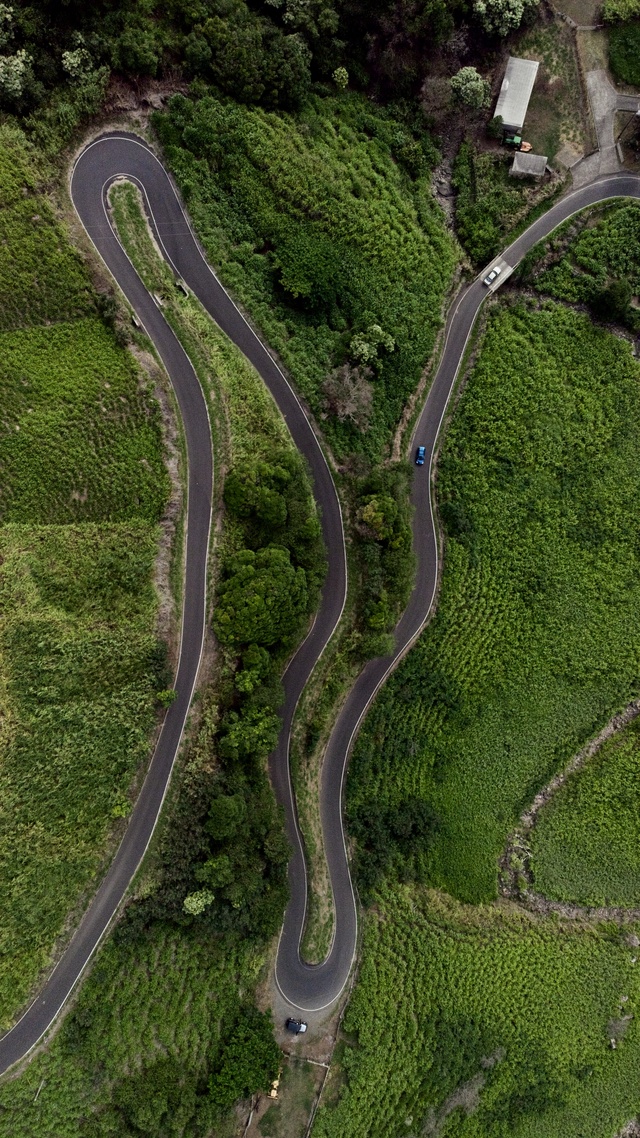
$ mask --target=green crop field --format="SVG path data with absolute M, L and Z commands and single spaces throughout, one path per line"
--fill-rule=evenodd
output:
M 392 891 L 383 890 L 366 922 L 361 976 L 345 1020 L 347 1040 L 337 1057 L 345 1079 L 337 1105 L 319 1109 L 313 1138 L 415 1138 L 440 1134 L 457 1138 L 599 1138 L 613 1134 L 640 1107 L 640 971 L 634 963 L 628 935 L 639 930 L 540 919 L 506 905 L 470 909 L 419 887 L 398 886 Z
M 533 869 L 536 889 L 554 899 L 600 906 L 640 906 L 640 852 L 638 840 L 638 819 L 640 815 L 640 781 L 638 776 L 640 759 L 640 726 L 635 723 L 605 745 L 583 770 L 572 775 L 541 813 L 532 836 Z
M 68 914 L 99 865 L 106 833 L 115 818 L 128 811 L 127 788 L 148 750 L 155 693 L 162 684 L 163 658 L 154 634 L 156 599 L 150 580 L 157 543 L 156 528 L 143 520 L 119 525 L 47 526 L 0 526 L 0 651 L 2 659 L 2 760 L 0 774 L 0 1021 L 4 1027 L 49 958 L 50 949 Z
M 636 295 L 640 290 L 640 205 L 634 202 L 613 204 L 598 210 L 590 218 L 584 214 L 564 226 L 545 243 L 535 248 L 533 256 L 539 258 L 546 254 L 535 276 L 535 285 L 540 291 L 570 302 L 592 303 L 611 280 L 627 279 Z
M 202 241 L 224 281 L 262 329 L 270 345 L 277 350 L 337 449 L 364 449 L 373 456 L 385 445 L 432 352 L 456 258 L 454 246 L 430 191 L 427 175 L 433 149 L 425 150 L 409 131 L 357 95 L 337 99 L 312 97 L 300 115 L 277 115 L 260 109 L 221 104 L 210 96 L 194 103 L 180 96 L 171 101 L 169 113 L 154 120 Z M 353 371 L 368 372 L 372 390 L 372 409 L 358 423 L 328 414 L 329 400 L 323 386 L 331 370 L 346 363 Z M 393 341 L 371 343 L 376 325 Z
M 0 413 L 0 519 L 7 521 L 64 523 L 77 520 L 116 521 L 139 517 L 156 520 L 160 517 L 168 491 L 168 479 L 162 464 L 158 408 L 140 386 L 133 358 L 116 345 L 112 334 L 96 316 L 73 321 L 0 334 L 0 381 L 3 397 Z
M 88 313 L 95 308 L 95 301 L 85 268 L 54 217 L 50 204 L 38 190 L 40 179 L 38 167 L 42 160 L 34 150 L 28 147 L 21 132 L 2 126 L 0 130 L 0 330 L 22 327 L 26 324 L 48 323 Z
M 365 723 L 350 766 L 347 791 L 348 823 L 359 844 L 358 872 L 365 897 L 382 873 L 413 874 L 471 902 L 496 896 L 497 859 L 510 828 L 541 785 L 640 687 L 640 559 L 636 522 L 640 480 L 640 370 L 627 343 L 592 325 L 586 317 L 546 300 L 540 308 L 519 304 L 498 309 L 490 318 L 481 352 L 446 435 L 437 482 L 440 511 L 447 536 L 442 587 L 437 613 L 419 643 L 383 689 Z
M 252 944 L 201 938 L 157 925 L 144 941 L 108 943 L 80 995 L 78 1005 L 47 1052 L 34 1058 L 20 1078 L 0 1088 L 0 1135 L 4 1138 L 128 1138 L 132 1135 L 174 1135 L 211 1133 L 204 1114 L 206 1082 L 219 1065 L 242 1004 L 239 990 L 252 991 L 264 957 Z M 218 1125 L 215 1138 L 233 1134 L 233 1126 Z
M 161 518 L 169 490 L 159 411 L 133 360 L 98 314 L 99 302 L 80 259 L 72 249 L 44 194 L 39 160 L 18 131 L 0 130 L 0 661 L 0 1023 L 6 1027 L 50 958 L 52 946 L 102 863 L 110 830 L 130 809 L 127 789 L 148 753 L 157 689 L 166 685 L 165 647 L 156 638 L 157 597 L 152 581 Z

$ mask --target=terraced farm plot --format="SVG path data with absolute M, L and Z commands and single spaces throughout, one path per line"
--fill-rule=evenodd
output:
M 472 902 L 496 896 L 496 863 L 510 827 L 541 785 L 637 691 L 640 684 L 640 553 L 637 540 L 637 502 L 640 491 L 639 369 L 628 344 L 593 326 L 585 317 L 547 301 L 540 310 L 519 305 L 497 311 L 491 318 L 478 359 L 445 438 L 438 483 L 440 511 L 447 535 L 441 596 L 437 614 L 416 647 L 381 692 L 360 734 L 348 776 L 347 813 L 360 845 L 360 879 L 366 895 L 375 892 L 376 871 L 416 875 Z M 433 814 L 422 843 L 414 841 L 407 857 L 400 822 Z
M 157 546 L 156 527 L 138 520 L 118 525 L 42 526 L 0 526 L 0 658 L 2 662 L 0 800 L 0 1021 L 4 1027 L 47 962 L 53 941 L 99 865 L 108 828 L 131 807 L 125 791 L 148 752 L 156 692 L 163 682 L 163 656 L 155 636 L 156 595 L 150 579 Z
M 640 729 L 637 721 L 606 744 L 584 769 L 575 773 L 542 810 L 532 835 L 533 870 L 536 890 L 555 900 L 578 902 L 585 905 L 640 907 L 640 855 L 638 825 L 640 814 Z
M 366 923 L 363 961 L 357 987 L 344 1021 L 348 1039 L 338 1056 L 345 1082 L 336 1105 L 319 1110 L 312 1138 L 413 1138 L 441 1134 L 454 1138 L 600 1138 L 614 1134 L 640 1107 L 640 1024 L 637 1019 L 640 975 L 627 940 L 632 930 L 540 919 L 509 907 L 465 908 L 438 894 L 415 887 L 384 889 Z

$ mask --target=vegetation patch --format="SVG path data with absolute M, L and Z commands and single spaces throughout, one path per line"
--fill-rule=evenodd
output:
M 347 796 L 349 827 L 358 839 L 357 874 L 366 899 L 383 873 L 432 881 L 466 900 L 480 901 L 496 895 L 496 860 L 516 819 L 538 790 L 639 688 L 640 585 L 635 517 L 639 482 L 638 386 L 640 373 L 629 346 L 572 311 L 546 301 L 541 309 L 519 305 L 500 309 L 491 317 L 479 357 L 446 436 L 439 468 L 438 494 L 446 541 L 442 589 L 437 613 L 416 647 L 382 690 L 362 729 L 349 770 Z
M 443 1133 L 463 1138 L 515 1135 L 525 1138 L 598 1138 L 611 1133 L 636 1111 L 640 1095 L 640 1031 L 635 1015 L 640 997 L 640 974 L 632 961 L 627 931 L 608 926 L 567 925 L 498 906 L 469 909 L 435 893 L 407 886 L 384 890 L 367 920 L 360 978 L 344 1022 L 347 1037 L 341 1060 L 347 1082 L 336 1107 L 319 1110 L 313 1138 L 392 1138 Z
M 640 87 L 640 21 L 636 20 L 626 23 L 613 24 L 609 30 L 609 61 L 614 77 L 621 82 Z
M 638 817 L 640 810 L 640 785 L 638 777 L 640 754 L 640 726 L 634 722 L 617 737 L 609 741 L 582 770 L 572 775 L 542 810 L 531 838 L 533 871 L 536 889 L 553 900 L 578 902 L 585 905 L 638 907 L 640 903 L 640 855 L 638 851 Z
M 508 171 L 513 159 L 512 154 L 479 150 L 470 142 L 463 142 L 453 165 L 452 185 L 456 192 L 455 209 L 456 232 L 471 260 L 478 266 L 483 265 L 505 246 L 507 236 L 527 217 L 531 210 L 555 194 L 558 187 L 557 181 L 544 183 L 542 187 L 511 178 Z
M 41 191 L 44 179 L 43 160 L 33 148 L 29 147 L 22 132 L 0 125 L 0 330 L 65 320 L 95 311 L 98 300 L 90 287 L 87 272 L 78 255 L 71 247 L 46 198 Z
M 115 343 L 113 333 L 95 316 L 67 323 L 0 334 L 0 381 L 4 395 L 0 417 L 0 518 L 4 521 L 63 523 L 88 520 L 120 521 L 138 517 L 158 521 L 168 494 L 169 480 L 163 465 L 159 409 L 139 383 L 139 374 L 133 358 Z
M 152 583 L 161 516 L 169 493 L 159 410 L 131 357 L 116 340 L 108 298 L 97 296 L 42 193 L 42 169 L 19 131 L 0 128 L 0 328 L 0 593 L 0 686 L 2 709 L 0 740 L 0 1023 L 6 1027 L 49 960 L 53 944 L 86 892 L 105 855 L 109 833 L 130 808 L 129 785 L 148 752 L 157 691 L 167 686 L 166 647 L 156 636 L 157 596 Z
M 316 415 L 321 416 L 331 445 L 340 452 L 358 449 L 378 458 L 432 351 L 456 257 L 427 179 L 433 149 L 427 135 L 417 135 L 358 95 L 311 100 L 296 117 L 224 104 L 209 96 L 194 102 L 176 95 L 167 114 L 154 116 L 155 125 L 211 260 L 282 358 Z
M 518 43 L 517 56 L 540 61 L 540 65 L 527 112 L 524 136 L 532 145 L 535 153 L 546 155 L 551 163 L 564 145 L 568 146 L 573 158 L 578 158 L 584 153 L 584 106 L 573 31 L 563 22 L 557 19 L 550 23 L 539 23 L 527 30 Z M 577 21 L 587 23 L 596 22 L 591 20 Z
M 273 1041 L 269 1020 L 249 1007 L 242 994 L 252 991 L 265 957 L 254 944 L 231 939 L 222 940 L 157 925 L 141 940 L 127 944 L 118 936 L 107 943 L 93 972 L 82 988 L 76 1007 L 47 1051 L 33 1059 L 21 1077 L 0 1087 L 0 1135 L 7 1138 L 32 1138 L 35 1134 L 69 1138 L 126 1138 L 151 1134 L 155 1138 L 205 1138 L 215 1126 L 216 1138 L 230 1138 L 236 1128 L 225 1117 L 229 1096 L 244 1095 L 249 1090 L 267 1090 L 279 1068 L 280 1054 Z
M 566 224 L 546 242 L 536 247 L 524 262 L 521 271 L 522 280 L 531 281 L 539 291 L 568 302 L 588 304 L 594 316 L 602 321 L 614 321 L 624 324 L 631 330 L 640 330 L 640 314 L 631 300 L 640 293 L 640 206 L 634 202 L 620 202 L 585 212 Z

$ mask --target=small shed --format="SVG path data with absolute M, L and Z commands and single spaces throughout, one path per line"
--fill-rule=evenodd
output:
M 530 153 L 516 152 L 509 172 L 511 176 L 540 178 L 544 177 L 547 168 L 548 160 L 547 156 L 543 156 Z
M 509 57 L 494 115 L 502 117 L 505 131 L 521 133 L 539 66 L 537 61 L 513 57 Z

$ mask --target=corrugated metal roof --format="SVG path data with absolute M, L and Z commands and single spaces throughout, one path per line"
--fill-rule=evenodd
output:
M 514 130 L 522 130 L 529 102 L 535 81 L 539 65 L 538 61 L 509 57 L 504 78 L 496 106 L 495 115 L 502 117 L 505 126 Z
M 516 175 L 526 175 L 538 177 L 542 177 L 546 170 L 548 160 L 547 156 L 543 156 L 530 153 L 515 152 L 514 160 L 509 173 Z

